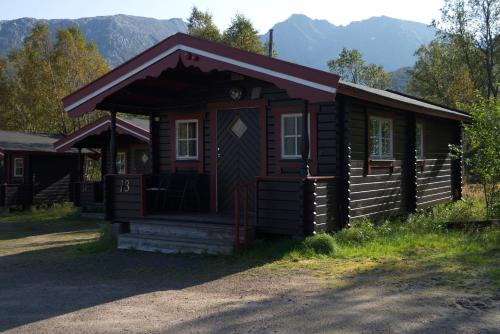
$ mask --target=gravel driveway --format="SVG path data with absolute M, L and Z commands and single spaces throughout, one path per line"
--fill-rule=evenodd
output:
M 500 301 L 498 297 L 415 284 L 397 288 L 376 283 L 375 274 L 366 272 L 342 283 L 304 270 L 288 270 L 265 267 L 246 268 L 230 259 L 196 256 L 170 256 L 161 254 L 119 251 L 110 253 L 90 255 L 75 255 L 70 245 L 55 245 L 55 247 L 0 256 L 0 332 L 13 333 L 269 333 L 385 333 L 389 332 L 420 333 L 500 333 Z

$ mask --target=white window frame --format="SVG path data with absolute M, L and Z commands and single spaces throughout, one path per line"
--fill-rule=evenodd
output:
M 301 159 L 302 156 L 300 150 L 300 145 L 301 141 L 299 140 L 297 143 L 297 155 L 289 155 L 285 154 L 285 118 L 293 118 L 297 119 L 297 117 L 303 117 L 302 113 L 285 113 L 281 115 L 281 159 L 288 159 L 292 160 Z M 308 130 L 309 142 L 310 140 L 310 114 L 308 114 Z M 300 138 L 298 134 L 293 135 L 287 135 L 286 137 L 296 138 L 296 139 Z M 311 145 L 309 145 L 309 158 L 311 151 Z M 298 122 L 295 122 L 296 127 Z
M 116 160 L 117 173 L 122 175 L 127 173 L 127 156 L 126 152 L 122 151 L 118 152 L 117 151 Z M 123 161 L 123 163 L 118 163 L 119 161 Z M 122 171 L 119 169 L 123 168 L 123 170 Z
M 369 154 L 370 160 L 393 160 L 393 147 L 394 141 L 393 130 L 394 132 L 393 125 L 393 121 L 390 117 L 369 116 L 368 130 L 369 142 L 370 144 L 368 148 L 370 150 Z M 382 156 L 382 122 L 386 122 L 388 121 L 390 125 L 390 151 L 388 156 Z M 372 147 L 371 140 L 375 135 L 370 131 L 372 130 L 371 125 L 371 120 L 379 120 L 379 125 L 378 132 L 377 136 L 380 144 L 379 148 L 379 152 L 375 154 L 371 151 Z
M 418 144 L 416 141 L 416 145 L 419 144 L 420 144 L 421 149 L 420 150 L 420 156 L 417 151 L 416 154 L 417 161 L 418 160 L 424 160 L 424 128 L 422 123 L 416 123 L 416 128 L 415 130 L 417 135 L 420 131 L 420 141 Z
M 14 177 L 23 177 L 24 175 L 24 158 L 20 157 L 16 157 L 18 158 L 14 158 L 13 173 Z M 21 167 L 20 165 L 21 173 L 18 173 L 18 168 L 17 163 L 20 162 L 21 162 Z
M 176 144 L 176 160 L 198 160 L 199 150 L 198 143 L 199 145 L 199 136 L 198 119 L 188 119 L 184 120 L 175 120 L 176 141 L 175 146 Z M 179 138 L 179 125 L 184 124 L 188 124 L 190 123 L 195 123 L 196 135 L 194 138 Z M 191 155 L 189 151 L 189 145 L 187 145 L 188 150 L 188 154 L 184 156 L 179 155 L 179 142 L 184 141 L 188 142 L 194 140 L 195 140 L 195 149 L 196 151 L 194 155 Z M 189 131 L 187 131 L 187 132 L 189 136 Z

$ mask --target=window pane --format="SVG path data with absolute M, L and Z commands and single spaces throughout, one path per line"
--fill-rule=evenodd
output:
M 298 135 L 302 135 L 302 130 L 303 126 L 302 122 L 302 118 L 301 116 L 297 116 L 296 121 L 297 119 L 297 133 Z
M 389 121 L 384 121 L 382 125 L 382 137 L 386 139 L 390 139 L 392 130 L 391 127 L 391 122 Z
M 292 156 L 296 155 L 296 138 L 292 137 L 287 137 L 285 138 L 284 139 L 284 156 Z
M 193 139 L 197 137 L 197 135 L 196 122 L 189 122 L 188 125 L 189 129 L 189 133 L 188 134 L 190 139 Z
M 283 135 L 294 135 L 296 134 L 295 123 L 295 118 L 293 117 L 285 117 L 283 118 L 284 124 L 284 131 Z
M 186 139 L 187 137 L 187 124 L 185 123 L 179 123 L 178 126 L 178 138 L 181 139 Z
M 421 125 L 419 124 L 417 124 L 416 129 L 416 155 L 418 158 L 422 158 L 423 156 L 422 138 L 423 132 L 422 134 L 423 129 Z
M 387 158 L 391 158 L 391 145 L 390 138 L 382 138 L 382 157 Z
M 378 136 L 379 134 L 379 123 L 378 119 L 374 119 L 372 118 L 370 122 L 370 132 L 371 136 Z
M 180 140 L 182 141 L 178 141 L 178 156 L 182 157 L 186 157 L 188 152 L 187 151 L 187 141 Z
M 370 155 L 375 157 L 378 156 L 379 156 L 380 148 L 379 138 L 375 136 L 372 136 L 370 139 L 371 144 L 370 151 Z
M 196 140 L 190 140 L 188 141 L 189 145 L 189 156 L 194 157 L 196 157 L 197 153 Z

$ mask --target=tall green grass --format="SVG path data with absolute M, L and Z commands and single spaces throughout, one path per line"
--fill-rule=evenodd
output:
M 444 224 L 450 221 L 462 221 L 483 220 L 486 216 L 486 210 L 479 201 L 463 200 L 457 202 L 437 206 L 426 211 L 416 213 L 406 218 L 394 218 L 381 221 L 371 221 L 367 219 L 362 219 L 351 224 L 351 226 L 333 234 L 320 234 L 309 237 L 297 243 L 290 240 L 282 240 L 274 242 L 260 242 L 246 252 L 244 256 L 266 262 L 279 260 L 296 262 L 301 260 L 321 258 L 342 259 L 405 260 L 425 261 L 437 265 L 475 270 L 486 273 L 500 288 L 500 229 L 493 227 L 475 231 L 449 231 Z

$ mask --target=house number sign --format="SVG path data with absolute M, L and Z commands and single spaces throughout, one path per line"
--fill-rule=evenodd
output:
M 120 193 L 126 193 L 130 192 L 130 180 L 128 179 L 123 179 L 121 180 L 120 189 Z

